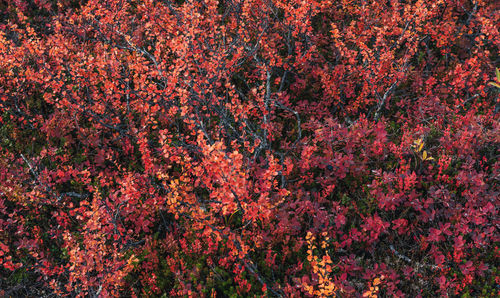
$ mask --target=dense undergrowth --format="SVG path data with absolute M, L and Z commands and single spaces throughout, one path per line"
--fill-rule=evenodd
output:
M 471 0 L 387 0 L 291 1 L 275 0 L 111 1 L 0 0 L 0 297 L 100 296 L 148 297 L 335 296 L 345 297 L 426 296 L 498 297 L 499 293 L 499 114 L 500 110 L 499 35 L 500 12 L 497 1 Z

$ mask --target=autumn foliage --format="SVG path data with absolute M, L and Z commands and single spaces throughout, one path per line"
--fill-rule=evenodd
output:
M 0 0 L 0 296 L 141 297 L 234 297 L 277 296 L 282 297 L 499 296 L 500 101 L 499 46 L 500 5 L 494 0 L 290 0 L 145 0 Z

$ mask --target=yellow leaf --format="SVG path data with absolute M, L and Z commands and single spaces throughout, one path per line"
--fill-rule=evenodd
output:
M 427 152 L 424 150 L 422 158 L 424 161 L 429 160 L 434 160 L 434 158 L 430 156 L 428 156 Z
M 500 69 L 498 68 L 496 68 L 496 77 L 498 82 L 500 82 Z
M 420 152 L 423 148 L 424 143 L 423 142 L 419 145 L 417 153 L 418 152 Z
M 373 285 L 376 286 L 380 284 L 381 282 L 382 281 L 378 278 L 375 278 L 373 281 Z
M 489 82 L 489 84 L 498 88 L 500 88 L 500 85 L 494 82 Z

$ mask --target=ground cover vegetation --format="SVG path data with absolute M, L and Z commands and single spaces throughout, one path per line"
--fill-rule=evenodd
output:
M 0 0 L 0 296 L 155 297 L 185 296 L 200 297 L 331 297 L 424 296 L 499 297 L 499 173 L 500 10 L 499 2 L 486 0 L 185 0 L 87 0 Z

